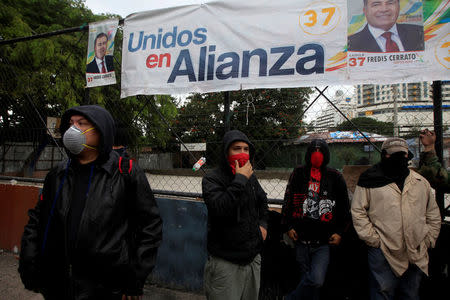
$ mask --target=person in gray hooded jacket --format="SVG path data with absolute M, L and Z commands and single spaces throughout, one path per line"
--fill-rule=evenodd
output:
M 254 147 L 245 134 L 237 130 L 231 130 L 224 135 L 223 144 L 222 160 L 220 166 L 206 175 L 203 179 L 202 184 L 203 198 L 208 210 L 208 233 L 207 244 L 209 255 L 205 268 L 204 280 L 207 299 L 224 299 L 228 300 L 239 299 L 254 300 L 258 299 L 260 280 L 261 258 L 260 253 L 267 234 L 267 222 L 268 210 L 266 194 L 261 187 L 253 172 L 252 162 L 255 152 Z
M 51 170 L 46 177 L 40 198 L 35 208 L 29 211 L 29 222 L 25 227 L 22 239 L 19 266 L 19 273 L 26 288 L 43 294 L 46 299 L 91 299 L 118 300 L 125 296 L 127 300 L 142 298 L 144 281 L 155 265 L 157 250 L 162 238 L 162 223 L 154 196 L 143 171 L 135 164 L 127 170 L 120 171 L 119 156 L 112 148 L 115 128 L 111 114 L 99 106 L 88 105 L 70 108 L 62 116 L 60 129 L 69 159 Z

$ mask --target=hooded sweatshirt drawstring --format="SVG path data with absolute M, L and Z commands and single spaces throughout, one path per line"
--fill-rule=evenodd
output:
M 41 250 L 42 254 L 44 252 L 47 240 L 49 228 L 50 226 L 51 220 L 54 214 L 55 205 L 63 186 L 68 173 L 68 169 L 71 162 L 71 160 L 69 159 L 66 166 L 65 170 L 64 175 L 61 181 L 54 199 L 52 205 L 50 213 L 44 234 Z

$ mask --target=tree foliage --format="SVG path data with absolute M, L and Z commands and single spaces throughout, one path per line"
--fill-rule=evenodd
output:
M 255 145 L 257 152 L 257 158 L 264 160 L 259 167 L 263 169 L 276 153 L 273 149 L 279 148 L 284 141 L 297 137 L 304 132 L 303 119 L 303 109 L 312 90 L 308 88 L 295 88 L 291 89 L 263 89 L 235 91 L 229 93 L 230 103 L 229 128 L 244 131 Z M 226 130 L 226 120 L 224 120 L 224 93 L 211 93 L 207 94 L 194 94 L 188 97 L 185 102 L 180 108 L 176 121 L 176 130 L 185 142 L 209 142 L 207 149 L 209 153 L 208 157 L 218 156 L 218 147 Z
M 88 34 L 83 31 L 0 46 L 0 126 L 2 132 L 15 132 L 19 129 L 39 131 L 40 137 L 25 135 L 10 134 L 7 138 L 11 139 L 32 140 L 40 139 L 45 136 L 45 126 L 39 116 L 45 121 L 47 116 L 58 117 L 69 107 L 85 104 L 99 104 L 109 110 L 115 118 L 121 120 L 130 126 L 129 130 L 133 137 L 132 145 L 149 144 L 158 147 L 164 147 L 170 138 L 170 133 L 154 110 L 155 106 L 159 108 L 166 119 L 171 122 L 176 114 L 176 107 L 171 96 L 151 97 L 147 105 L 143 107 L 147 99 L 138 100 L 135 96 L 120 100 L 120 76 L 116 76 L 119 82 L 115 85 L 85 89 L 85 77 Z M 86 7 L 83 0 L 5 0 L 0 3 L 0 39 L 5 40 L 50 32 L 67 28 L 77 27 L 92 22 L 119 16 L 107 15 L 95 15 Z M 122 31 L 118 30 L 115 42 L 115 66 L 116 74 L 120 74 Z
M 237 91 L 230 92 L 230 128 L 241 130 L 254 140 L 262 140 L 287 139 L 297 137 L 303 129 L 302 122 L 302 115 L 304 106 L 311 92 L 310 88 L 297 88 L 293 89 L 261 89 Z M 225 125 L 224 114 L 224 93 L 210 93 L 208 94 L 196 94 L 190 95 L 181 107 L 176 123 L 179 131 L 186 140 L 193 141 L 220 140 L 223 134 Z
M 289 89 L 264 89 L 250 90 L 231 92 L 232 109 L 231 122 L 233 128 L 241 129 L 255 140 L 268 140 L 289 139 L 297 137 L 301 134 L 304 129 L 302 116 L 305 103 L 312 92 L 311 88 L 293 88 Z
M 344 161 L 345 165 L 349 165 L 351 161 L 352 163 L 357 157 L 357 156 L 354 152 L 354 148 L 350 147 L 346 146 L 348 147 L 342 147 L 337 150 L 337 154 L 338 158 L 342 161 Z
M 337 130 L 346 131 L 354 131 L 358 129 L 362 131 L 388 136 L 392 136 L 393 134 L 394 126 L 392 122 L 386 122 L 378 121 L 374 119 L 366 117 L 359 117 L 351 119 L 352 124 L 348 121 L 344 121 L 336 127 Z M 355 125 L 354 127 L 352 123 Z

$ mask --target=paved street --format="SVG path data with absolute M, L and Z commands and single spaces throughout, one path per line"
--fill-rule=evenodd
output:
M 43 300 L 44 298 L 39 294 L 25 290 L 19 276 L 17 271 L 18 265 L 18 261 L 17 257 L 11 253 L 0 250 L 0 300 Z M 195 294 L 182 292 L 153 286 L 145 286 L 143 300 L 206 300 L 204 296 Z
M 11 253 L 5 252 L 2 250 L 0 250 L 0 299 L 11 300 L 43 300 L 44 298 L 39 294 L 25 290 L 21 281 L 17 270 L 18 266 L 18 261 L 17 257 Z

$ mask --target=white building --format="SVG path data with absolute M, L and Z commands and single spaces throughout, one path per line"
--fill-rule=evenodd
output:
M 379 121 L 396 123 L 399 130 L 400 135 L 413 131 L 425 128 L 432 128 L 434 119 L 433 114 L 433 106 L 431 82 L 420 82 L 416 83 L 406 83 L 390 85 L 360 85 L 356 86 L 355 96 L 357 105 L 357 117 L 372 117 Z M 442 90 L 443 122 L 445 126 L 450 124 L 450 81 L 442 81 Z
M 314 122 L 314 127 L 316 132 L 326 132 L 332 130 L 339 124 L 346 121 L 345 117 L 334 108 L 328 101 L 325 107 L 317 118 Z M 356 102 L 354 98 L 346 97 L 342 90 L 337 90 L 332 100 L 333 104 L 348 118 L 351 119 L 357 116 L 357 107 Z

